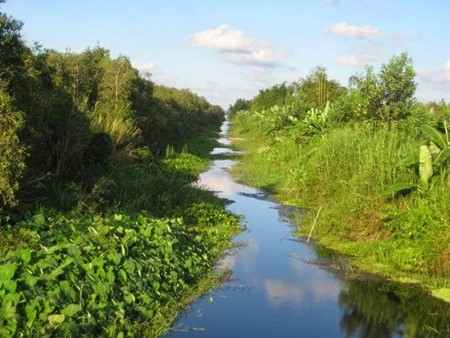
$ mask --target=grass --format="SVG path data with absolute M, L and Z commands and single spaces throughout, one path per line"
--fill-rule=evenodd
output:
M 445 175 L 436 175 L 428 191 L 417 191 L 395 199 L 382 197 L 380 192 L 398 181 L 417 182 L 417 174 L 415 169 L 404 165 L 404 159 L 416 153 L 422 142 L 419 132 L 400 125 L 383 126 L 367 123 L 349 124 L 333 128 L 312 138 L 303 138 L 284 130 L 266 135 L 259 131 L 257 118 L 246 115 L 237 115 L 233 121 L 232 135 L 245 139 L 234 144 L 245 152 L 240 163 L 233 168 L 233 173 L 239 180 L 266 190 L 282 203 L 314 210 L 322 209 L 312 236 L 326 246 L 352 257 L 353 263 L 365 270 L 396 279 L 414 279 L 431 289 L 449 287 L 450 265 L 450 221 L 447 179 Z M 317 212 L 312 212 L 298 224 L 297 235 L 307 237 Z

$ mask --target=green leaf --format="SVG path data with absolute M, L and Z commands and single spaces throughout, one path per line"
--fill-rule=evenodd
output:
M 133 294 L 129 293 L 126 293 L 124 297 L 125 302 L 129 304 L 131 304 L 135 302 L 135 298 Z
M 39 228 L 43 227 L 45 224 L 45 216 L 42 214 L 35 214 L 33 218 L 34 225 L 35 225 Z
M 450 109 L 449 109 L 447 104 L 444 103 L 442 106 L 442 108 L 443 114 L 445 118 L 450 119 Z
M 151 236 L 151 228 L 152 227 L 148 226 L 144 228 L 142 228 L 141 227 L 140 232 L 144 237 L 148 237 L 147 238 Z
M 126 260 L 123 265 L 124 268 L 128 274 L 133 274 L 135 270 L 136 266 L 134 262 L 131 260 Z
M 80 311 L 81 311 L 81 306 L 78 304 L 69 304 L 62 310 L 62 314 L 68 317 L 72 317 L 73 316 Z
M 27 315 L 27 321 L 29 322 L 33 322 L 35 319 L 37 314 L 36 305 L 34 304 L 27 304 L 25 307 L 26 317 Z
M 429 147 L 423 144 L 420 148 L 420 162 L 419 167 L 420 181 L 426 186 L 428 186 L 428 182 L 430 178 L 431 178 L 433 174 L 432 161 L 431 153 Z
M 422 124 L 420 128 L 423 133 L 432 141 L 439 147 L 442 149 L 446 148 L 448 146 L 443 137 L 437 130 L 425 124 Z
M 49 275 L 50 280 L 56 280 L 58 277 L 59 276 L 64 273 L 64 272 L 63 268 L 59 267 L 51 271 L 51 273 Z
M 383 196 L 387 196 L 394 195 L 399 192 L 401 191 L 405 191 L 417 188 L 417 185 L 413 183 L 405 182 L 398 182 L 388 187 L 388 188 L 381 192 L 382 197 Z
M 25 282 L 27 286 L 28 285 L 31 288 L 33 288 L 36 283 L 38 282 L 39 278 L 31 275 L 27 275 L 25 278 Z
M 434 162 L 437 167 L 441 166 L 444 163 L 450 158 L 450 148 L 444 148 L 446 149 L 442 150 L 436 158 Z
M 123 282 L 126 283 L 127 281 L 127 276 L 126 272 L 122 269 L 119 271 L 119 275 Z
M 0 265 L 0 283 L 7 281 L 13 278 L 14 275 L 17 268 L 17 265 L 14 263 L 8 263 L 6 264 Z
M 3 287 L 7 290 L 12 294 L 16 293 L 17 285 L 16 281 L 12 280 L 8 280 L 3 283 Z
M 75 301 L 76 296 L 76 292 L 75 291 L 72 287 L 69 281 L 61 281 L 59 284 L 60 289 L 64 295 L 70 299 L 71 301 Z
M 53 314 L 48 316 L 48 321 L 51 327 L 52 326 L 56 326 L 62 323 L 65 319 L 65 315 L 63 314 Z
M 33 252 L 29 249 L 20 249 L 22 250 L 18 250 L 15 252 L 15 256 L 19 258 L 26 264 L 27 264 L 30 262 L 31 258 L 31 252 Z

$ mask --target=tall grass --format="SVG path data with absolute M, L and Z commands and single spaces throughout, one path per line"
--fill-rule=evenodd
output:
M 445 171 L 433 177 L 429 190 L 413 192 L 395 199 L 383 197 L 380 193 L 395 182 L 418 182 L 417 168 L 405 166 L 405 159 L 417 153 L 424 140 L 419 130 L 401 123 L 388 126 L 369 123 L 358 123 L 335 126 L 319 136 L 304 138 L 283 130 L 267 135 L 259 131 L 256 117 L 244 113 L 236 116 L 234 120 L 232 134 L 246 139 L 236 145 L 246 151 L 241 161 L 234 169 L 234 173 L 243 181 L 266 189 L 282 202 L 312 209 L 322 208 L 313 235 L 326 245 L 355 256 L 358 263 L 372 271 L 396 276 L 417 273 L 429 276 L 448 277 L 450 273 L 450 202 L 448 191 L 450 187 L 450 178 Z M 299 223 L 299 234 L 307 236 L 316 213 L 312 213 Z M 441 279 L 437 284 L 446 285 L 445 279 Z
M 110 135 L 113 141 L 114 149 L 124 149 L 132 145 L 135 140 L 140 136 L 140 129 L 137 127 L 132 119 L 111 114 L 96 112 L 94 112 L 91 117 L 90 121 L 92 129 L 96 132 L 104 132 Z

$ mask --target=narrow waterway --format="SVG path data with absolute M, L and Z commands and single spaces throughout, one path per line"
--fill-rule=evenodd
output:
M 227 254 L 220 264 L 232 270 L 232 278 L 218 289 L 200 299 L 181 315 L 166 336 L 171 338 L 182 337 L 321 337 L 450 337 L 450 306 L 443 302 L 433 299 L 416 287 L 391 283 L 369 276 L 357 278 L 331 270 L 323 262 L 340 260 L 292 235 L 292 227 L 289 223 L 289 215 L 302 211 L 281 206 L 256 189 L 237 183 L 230 175 L 229 170 L 235 162 L 231 160 L 216 160 L 210 169 L 200 176 L 200 184 L 217 192 L 219 196 L 233 201 L 228 208 L 233 212 L 243 216 L 246 230 L 233 240 L 239 245 Z M 214 150 L 215 154 L 228 152 L 226 134 L 228 127 L 226 122 L 222 129 L 223 138 L 219 140 L 225 145 Z

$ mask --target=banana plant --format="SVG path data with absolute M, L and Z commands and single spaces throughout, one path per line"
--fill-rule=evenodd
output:
M 328 100 L 325 107 L 322 111 L 316 108 L 310 109 L 306 114 L 303 120 L 298 120 L 297 118 L 293 118 L 289 117 L 293 124 L 285 128 L 290 132 L 302 136 L 312 136 L 321 135 L 324 131 L 330 127 L 330 120 L 329 116 L 332 108 Z
M 450 112 L 448 107 L 445 103 L 443 106 L 443 118 L 444 134 L 440 133 L 437 129 L 425 124 L 421 125 L 420 129 L 429 140 L 429 144 L 422 145 L 420 148 L 418 162 L 417 160 L 409 161 L 408 165 L 413 165 L 418 164 L 419 168 L 419 184 L 407 182 L 398 182 L 384 190 L 381 194 L 385 196 L 393 195 L 398 192 L 408 190 L 419 189 L 423 191 L 427 190 L 430 180 L 434 174 L 438 173 L 447 162 L 450 158 L 450 143 L 449 130 Z

